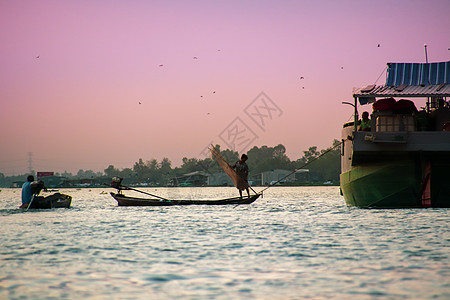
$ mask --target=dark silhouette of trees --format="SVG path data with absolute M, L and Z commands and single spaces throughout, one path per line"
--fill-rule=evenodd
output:
M 340 144 L 339 140 L 334 140 L 332 146 L 326 149 L 318 151 L 316 146 L 310 147 L 307 151 L 303 151 L 304 155 L 294 163 L 295 169 L 303 168 L 306 164 L 306 168 L 309 169 L 309 180 L 319 182 L 331 181 L 336 183 L 339 182 L 340 166 L 340 147 L 337 147 L 325 154 L 329 149 Z
M 329 180 L 335 183 L 339 183 L 340 165 L 340 147 L 337 147 L 330 151 L 329 149 L 340 144 L 339 140 L 334 140 L 332 146 L 326 149 L 320 150 L 315 146 L 309 147 L 309 149 L 303 152 L 303 156 L 292 162 L 287 156 L 285 146 L 281 144 L 273 147 L 265 146 L 251 148 L 247 153 L 249 158 L 247 162 L 249 166 L 250 172 L 249 177 L 268 171 L 279 169 L 292 171 L 303 168 L 309 169 L 308 176 L 308 181 L 313 182 L 322 183 Z M 170 179 L 188 173 L 199 171 L 211 174 L 222 171 L 218 163 L 210 158 L 200 159 L 183 157 L 181 166 L 172 169 L 172 163 L 168 158 L 164 158 L 160 161 L 153 159 L 145 161 L 141 158 L 135 163 L 132 168 L 125 168 L 121 170 L 111 165 L 104 169 L 104 177 L 111 178 L 117 176 L 124 178 L 124 183 L 133 184 L 167 185 Z M 230 164 L 234 164 L 240 157 L 241 153 L 228 149 L 221 150 L 219 144 L 214 147 L 219 150 L 221 154 Z M 26 175 L 13 176 L 8 177 L 0 173 L 0 186 L 10 186 L 12 182 L 16 181 L 25 180 Z M 79 169 L 78 174 L 71 178 L 85 178 L 102 177 L 102 173 Z M 65 171 L 64 176 L 72 175 Z

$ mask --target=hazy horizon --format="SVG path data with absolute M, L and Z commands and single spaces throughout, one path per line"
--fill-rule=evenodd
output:
M 85 172 L 88 171 L 92 171 L 96 173 L 100 172 L 104 174 L 105 169 L 112 165 L 117 169 L 122 170 L 126 168 L 133 169 L 134 165 L 139 162 L 139 158 L 131 164 L 127 166 L 122 167 L 118 167 L 111 163 L 107 164 L 104 169 L 98 170 L 88 169 L 90 168 L 82 169 L 77 169 L 72 172 L 66 170 L 60 171 L 36 170 L 33 168 L 34 173 L 41 172 L 52 172 L 57 173 L 61 175 L 65 173 L 68 173 L 74 176 L 81 170 Z M 288 157 L 291 162 L 294 162 L 304 157 L 304 152 L 300 153 L 298 157 Z M 24 173 L 8 174 L 3 174 L 6 176 L 11 176 L 26 175 L 30 173 L 28 170 Z M 171 168 L 174 169 L 183 165 L 183 161 L 180 161 L 180 163 L 175 165 L 171 160 Z M 143 159 L 143 162 L 146 163 L 156 158 L 152 158 L 150 159 Z M 212 159 L 210 155 L 207 157 L 199 158 L 200 162 L 206 158 Z M 278 145 L 262 145 L 268 147 L 273 148 Z M 332 142 L 330 142 L 330 145 L 326 147 L 326 149 L 333 147 Z M 321 148 L 317 148 L 317 151 L 326 150 Z M 157 160 L 160 164 L 164 158 Z M 221 151 L 227 149 L 221 147 Z M 310 150 L 308 146 L 308 149 L 303 150 L 305 151 Z M 250 155 L 249 159 L 252 160 L 252 158 Z M 188 157 L 186 158 L 190 159 L 193 157 Z M 229 161 L 230 164 L 234 161 Z M 252 145 L 249 150 L 253 148 Z M 312 147 L 315 145 L 311 145 L 313 146 L 309 146 Z M 257 147 L 260 148 L 262 147 Z M 182 156 L 185 157 L 187 156 Z M 44 175 L 47 176 L 49 175 Z
M 340 139 L 342 124 L 352 118 L 353 108 L 340 102 L 352 101 L 352 88 L 385 83 L 384 71 L 388 62 L 425 62 L 424 43 L 427 47 L 429 62 L 450 60 L 450 2 L 442 0 L 422 1 L 213 1 L 55 1 L 0 1 L 0 57 L 1 125 L 0 172 L 8 176 L 27 173 L 31 151 L 33 170 L 76 173 L 80 169 L 101 172 L 111 164 L 120 169 L 130 167 L 141 158 L 145 161 L 167 157 L 174 167 L 180 165 L 183 157 L 204 159 L 206 147 L 212 143 L 244 153 L 252 146 L 284 144 L 290 159 L 299 157 L 312 145 L 324 150 L 336 139 Z

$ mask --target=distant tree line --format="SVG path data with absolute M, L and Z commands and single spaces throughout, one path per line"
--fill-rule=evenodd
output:
M 301 168 L 305 168 L 309 169 L 308 176 L 310 182 L 319 182 L 330 181 L 334 183 L 339 183 L 340 165 L 340 149 L 338 140 L 334 140 L 332 146 L 326 149 L 318 150 L 316 146 L 309 147 L 308 151 L 303 151 L 303 156 L 297 160 L 291 161 L 286 154 L 286 148 L 281 144 L 274 147 L 263 146 L 250 148 L 247 153 L 249 158 L 247 162 L 250 170 L 249 174 L 249 178 L 266 171 L 277 169 L 281 169 L 293 171 Z M 119 169 L 110 164 L 103 172 L 96 172 L 89 170 L 79 170 L 75 176 L 70 173 L 55 173 L 55 175 L 75 179 L 95 178 L 104 177 L 111 178 L 117 176 L 124 178 L 128 184 L 133 183 L 137 184 L 142 183 L 158 186 L 166 186 L 170 179 L 185 174 L 198 171 L 209 173 L 221 172 L 221 168 L 215 161 L 210 158 L 200 159 L 183 157 L 181 166 L 172 168 L 171 162 L 168 158 L 164 158 L 160 161 L 153 159 L 145 161 L 141 158 L 130 168 Z M 5 187 L 9 187 L 13 182 L 25 180 L 27 174 L 15 176 L 6 176 L 0 172 L 0 186 Z M 219 150 L 224 158 L 231 164 L 239 160 L 239 153 L 228 149 L 221 150 L 219 145 L 214 146 Z

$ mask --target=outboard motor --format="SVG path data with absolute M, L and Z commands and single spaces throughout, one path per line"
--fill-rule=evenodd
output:
M 123 179 L 124 178 L 117 177 L 113 177 L 111 183 L 111 187 L 115 188 L 119 190 L 123 189 L 122 188 L 121 183 Z
M 30 187 L 31 185 L 31 190 L 32 194 L 38 195 L 41 191 L 45 189 L 44 182 L 40 180 L 39 181 L 35 181 L 31 182 Z

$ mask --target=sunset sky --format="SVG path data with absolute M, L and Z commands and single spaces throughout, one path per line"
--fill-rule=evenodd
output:
M 370 84 L 384 84 L 386 62 L 425 62 L 424 44 L 428 45 L 428 58 L 430 62 L 450 60 L 450 0 L 314 1 L 218 1 L 88 0 L 66 1 L 58 0 L 28 1 L 0 0 L 0 174 L 15 175 L 28 173 L 30 151 L 33 170 L 77 173 L 78 169 L 102 171 L 111 164 L 118 168 L 132 167 L 136 161 L 169 158 L 173 166 L 179 166 L 183 157 L 205 158 L 205 149 L 211 142 L 227 149 L 230 145 L 241 153 L 254 146 L 284 144 L 291 160 L 298 159 L 311 145 L 322 149 L 331 145 L 333 139 L 340 139 L 342 124 L 352 117 L 352 108 L 340 102 L 352 101 L 352 89 Z

